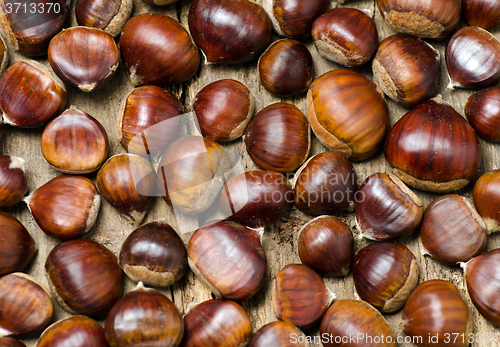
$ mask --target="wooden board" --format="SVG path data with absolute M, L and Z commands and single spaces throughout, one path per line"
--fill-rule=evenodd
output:
M 263 241 L 268 261 L 268 281 L 262 290 L 253 298 L 243 304 L 253 323 L 254 332 L 265 324 L 276 320 L 272 309 L 270 283 L 278 271 L 286 264 L 300 262 L 297 252 L 298 229 L 312 218 L 300 212 L 294 206 L 280 222 L 266 230 Z M 305 94 L 294 98 L 278 98 L 271 95 L 260 85 L 256 71 L 257 62 L 253 61 L 246 64 L 230 66 L 220 65 L 202 66 L 194 78 L 186 83 L 168 89 L 175 93 L 189 110 L 194 95 L 206 84 L 224 78 L 238 79 L 249 88 L 255 97 L 257 111 L 272 103 L 280 101 L 292 102 L 305 114 L 306 108 Z M 121 65 L 111 84 L 98 91 L 87 94 L 68 87 L 69 105 L 73 105 L 98 119 L 108 132 L 110 144 L 109 156 L 125 152 L 116 134 L 116 119 L 123 97 L 133 88 L 124 69 Z M 43 129 L 18 129 L 5 125 L 1 142 L 2 154 L 19 156 L 26 159 L 27 177 L 30 192 L 59 174 L 43 158 L 40 147 L 40 136 Z M 420 282 L 430 279 L 440 278 L 452 282 L 460 289 L 474 316 L 474 332 L 479 333 L 500 333 L 500 329 L 494 327 L 483 318 L 473 306 L 466 291 L 463 274 L 459 266 L 447 266 L 421 254 L 422 248 L 418 232 L 398 240 L 407 246 L 417 257 L 420 270 Z M 97 222 L 86 237 L 101 243 L 118 255 L 122 241 L 134 228 L 107 203 L 103 201 Z M 29 231 L 35 240 L 39 250 L 25 271 L 47 286 L 45 277 L 44 264 L 49 252 L 59 242 L 43 234 L 23 202 L 6 211 L 17 217 Z M 183 315 L 191 303 L 203 301 L 212 298 L 212 294 L 190 271 L 181 282 L 169 288 L 158 289 L 172 299 Z M 162 219 L 168 222 L 177 230 L 181 227 L 195 228 L 196 224 L 191 219 L 175 215 L 162 199 L 157 198 L 150 208 L 144 222 Z M 177 19 L 187 28 L 187 16 L 192 1 L 183 0 L 175 4 L 163 7 L 152 7 L 139 0 L 134 0 L 134 15 L 149 12 L 159 12 Z M 441 74 L 438 88 L 442 98 L 462 114 L 464 102 L 473 91 L 467 90 L 450 91 L 445 89 L 448 83 L 445 62 L 441 59 Z M 395 33 L 384 23 L 373 0 L 353 0 L 341 5 L 365 10 L 375 19 L 380 40 Z M 371 173 L 390 171 L 381 152 L 370 159 L 353 165 L 361 183 Z M 355 298 L 355 291 L 351 274 L 344 278 L 324 277 L 325 284 L 340 298 Z M 483 155 L 480 174 L 499 167 L 500 158 L 498 145 L 481 140 Z M 339 66 L 320 57 L 310 39 L 304 42 L 313 56 L 315 78 Z M 355 236 L 356 249 L 366 246 L 369 241 L 359 239 L 352 212 L 339 215 L 350 227 Z M 258 168 L 248 156 L 240 139 L 226 147 L 240 150 L 245 170 Z M 408 110 L 387 98 L 391 126 Z M 400 328 L 401 312 L 385 316 L 397 335 L 404 336 Z M 494 234 L 488 237 L 487 250 L 500 247 L 500 235 Z M 426 206 L 439 195 L 416 191 Z M 54 321 L 70 315 L 56 304 Z M 311 155 L 326 150 L 314 137 Z M 11 63 L 26 58 L 9 47 Z M 371 64 L 367 65 L 356 70 L 371 79 Z M 439 50 L 443 58 L 445 43 L 431 41 L 432 45 Z M 30 347 L 35 346 L 38 335 L 22 340 Z M 136 285 L 126 278 L 124 292 L 130 291 Z M 472 184 L 458 193 L 470 198 Z M 474 343 L 473 346 L 489 346 L 495 343 Z M 76 25 L 73 3 L 71 25 Z M 190 234 L 181 234 L 187 245 Z M 306 333 L 312 335 L 318 334 L 318 328 Z M 39 59 L 43 64 L 48 65 L 47 59 Z M 332 1 L 331 7 L 341 6 Z M 95 180 L 95 173 L 88 178 Z M 499 37 L 499 32 L 493 32 Z

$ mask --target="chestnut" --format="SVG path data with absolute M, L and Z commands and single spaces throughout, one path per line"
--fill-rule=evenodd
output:
M 359 198 L 356 202 L 355 218 L 356 224 L 360 237 L 364 237 L 374 240 L 388 240 L 393 239 L 407 235 L 415 231 L 419 226 L 423 217 L 423 204 L 419 197 L 414 193 L 396 176 L 392 174 L 378 173 L 368 176 L 358 191 Z
M 176 20 L 164 15 L 151 13 L 145 13 L 134 16 L 125 23 L 120 38 L 120 47 L 123 61 L 131 81 L 134 86 L 150 84 L 164 86 L 183 82 L 191 78 L 199 68 L 200 60 L 199 54 L 188 33 Z M 156 38 L 151 41 L 151 37 Z
M 25 160 L 19 157 L 11 156 L 0 156 L 0 208 L 10 207 L 16 204 L 22 200 L 27 191 L 27 184 L 25 174 Z
M 55 72 L 65 83 L 82 91 L 86 92 L 90 92 L 103 86 L 110 81 L 117 69 L 120 61 L 120 52 L 112 36 L 100 29 L 81 26 L 66 29 L 52 38 L 49 45 L 48 52 L 48 57 L 51 67 Z
M 141 281 L 146 284 L 154 286 L 167 287 L 179 280 L 185 275 L 188 267 L 186 248 L 182 240 L 171 226 L 162 222 L 150 222 L 134 230 L 123 242 L 119 256 L 119 262 L 126 275 L 135 282 Z
M 99 323 L 92 319 L 84 316 L 72 316 L 61 320 L 51 325 L 43 332 L 38 341 L 36 347 L 62 347 L 66 346 L 81 347 L 107 347 L 103 329 Z
M 75 14 L 78 25 L 97 28 L 103 30 L 115 38 L 121 31 L 125 23 L 131 15 L 133 7 L 133 0 L 77 0 L 75 7 Z
M 466 116 L 469 122 L 477 134 L 481 137 L 489 141 L 496 142 L 500 142 L 500 87 L 488 87 L 490 88 L 483 89 L 469 96 L 465 105 L 464 110 Z
M 220 221 L 197 229 L 190 238 L 187 250 L 189 266 L 194 273 L 211 289 L 215 296 L 238 301 L 244 301 L 255 295 L 262 287 L 266 278 L 267 270 L 266 256 L 260 240 L 261 234 L 257 231 L 232 221 Z
M 278 272 L 272 284 L 272 305 L 277 318 L 295 325 L 302 329 L 308 329 L 312 327 L 322 319 L 329 306 L 336 297 L 325 285 L 322 279 L 317 273 L 307 266 L 302 264 L 289 264 Z
M 315 45 L 320 55 L 329 60 L 341 65 L 349 67 L 363 65 L 374 55 L 377 48 L 378 42 L 377 30 L 373 19 L 359 9 L 339 7 L 322 14 L 314 23 L 312 29 L 312 37 Z
M 69 13 L 69 1 L 65 0 L 38 0 L 37 2 L 23 1 L 14 2 L 13 1 L 4 0 L 0 2 L 0 21 L 3 31 L 11 43 L 15 50 L 31 57 L 38 57 L 46 54 L 49 43 L 52 37 L 62 30 L 66 23 Z
M 248 347 L 267 347 L 271 346 L 278 347 L 309 347 L 309 343 L 307 343 L 307 336 L 302 331 L 292 324 L 284 321 L 275 321 L 267 324 L 258 330 L 249 343 Z
M 465 18 L 467 22 L 470 26 L 474 26 L 482 28 L 486 30 L 490 30 L 495 28 L 500 25 L 500 1 L 496 0 L 462 0 L 463 7 L 462 10 Z
M 293 201 L 293 192 L 289 183 L 286 177 L 279 173 L 271 171 L 251 170 L 232 177 L 227 181 L 222 190 L 219 200 L 219 206 L 222 212 L 232 220 L 252 228 L 264 228 L 274 223 L 284 216 L 290 207 Z
M 466 304 L 461 295 L 452 283 L 442 280 L 437 279 L 427 281 L 417 286 L 410 295 L 402 311 L 402 320 L 401 325 L 406 335 L 414 338 L 414 341 L 419 341 L 416 346 L 462 347 L 469 346 L 469 335 L 473 333 L 473 324 L 472 317 Z M 457 339 L 450 339 L 449 336 L 457 336 Z
M 0 75 L 4 72 L 7 67 L 9 63 L 9 54 L 7 46 L 4 40 L 3 36 L 0 36 Z
M 154 6 L 162 6 L 171 4 L 176 2 L 179 0 L 143 0 L 144 2 Z
M 254 162 L 263 169 L 284 173 L 290 173 L 297 169 L 307 158 L 309 154 L 311 142 L 311 133 L 309 124 L 306 117 L 298 108 L 291 104 L 287 103 L 275 103 L 264 108 L 250 121 L 245 132 L 244 141 L 247 150 Z
M 464 88 L 482 88 L 495 85 L 500 79 L 500 42 L 494 35 L 483 29 L 476 27 L 464 27 L 454 33 L 447 45 L 445 54 L 447 70 L 449 75 L 450 82 L 447 88 L 452 89 L 459 87 Z
M 445 38 L 455 31 L 459 23 L 462 5 L 460 0 L 438 1 L 393 0 L 377 0 L 377 5 L 380 12 L 388 25 L 397 32 L 408 34 L 423 38 L 429 38 L 441 40 Z
M 361 346 L 368 347 L 397 347 L 395 335 L 383 316 L 374 308 L 369 304 L 363 301 L 343 299 L 337 301 L 330 307 L 321 321 L 320 330 L 320 335 L 323 337 L 322 342 L 324 347 L 344 346 L 347 347 Z M 352 338 L 356 335 L 356 339 Z
M 100 197 L 93 182 L 87 178 L 80 176 L 61 175 L 54 178 L 37 189 L 24 199 L 35 220 L 41 229 L 49 236 L 62 240 L 68 240 L 77 238 L 88 232 L 96 220 L 99 211 L 100 203 Z
M 140 281 L 136 289 L 128 293 L 113 306 L 106 318 L 105 325 L 105 337 L 110 347 L 129 346 L 149 346 L 178 347 L 181 341 L 184 333 L 184 322 L 179 312 L 171 300 L 161 293 L 155 290 L 145 288 Z
M 196 44 L 202 52 L 206 64 L 221 63 L 230 64 L 247 62 L 259 56 L 264 51 L 271 41 L 272 25 L 270 17 L 260 5 L 250 0 L 194 0 L 189 10 L 188 21 L 190 32 Z
M 346 210 L 351 210 L 354 208 L 357 186 L 357 179 L 352 165 L 347 158 L 338 153 L 332 152 L 323 152 L 312 157 L 299 169 L 295 175 L 293 183 L 294 197 L 295 204 L 301 211 L 314 216 L 325 214 L 332 214 Z
M 50 121 L 45 128 L 41 137 L 41 145 L 42 153 L 46 160 L 57 170 L 64 173 L 77 174 L 83 174 L 95 171 L 100 167 L 107 157 L 108 151 L 108 137 L 106 131 L 100 122 L 85 112 L 72 108 L 64 112 L 60 115 Z
M 394 312 L 401 308 L 405 303 L 407 298 L 418 283 L 419 274 L 419 270 L 415 256 L 408 248 L 401 244 L 389 242 L 381 242 L 369 245 L 359 250 L 354 258 L 353 269 L 353 277 L 356 290 L 360 298 L 366 301 L 382 312 L 387 313 Z
M 198 304 L 188 310 L 184 317 L 185 329 L 184 339 L 180 347 L 217 347 L 221 346 L 228 347 L 236 347 L 245 346 L 251 339 L 252 324 L 248 315 L 241 306 L 230 300 L 222 299 L 213 299 Z
M 0 347 L 26 347 L 26 345 L 20 341 L 14 338 L 10 337 L 1 337 L 0 340 Z
M 73 314 L 80 314 L 92 317 L 100 317 L 107 313 L 119 298 L 122 290 L 123 273 L 118 264 L 116 256 L 104 246 L 94 241 L 80 239 L 63 242 L 52 249 L 45 263 L 46 276 L 51 290 L 57 300 L 64 309 Z
M 393 169 L 393 173 L 405 183 L 415 188 L 427 191 L 445 193 L 457 190 L 467 185 L 474 177 L 479 167 L 481 160 L 481 149 L 479 141 L 473 129 L 463 117 L 438 96 L 417 106 L 400 118 L 388 133 L 384 150 L 386 160 Z
M 254 114 L 254 99 L 247 87 L 243 84 L 235 80 L 229 79 L 223 79 L 211 83 L 202 88 L 196 95 L 192 107 L 194 112 L 202 135 L 219 142 L 226 142 L 235 140 L 243 135 L 247 126 Z
M 473 198 L 474 204 L 478 212 L 483 219 L 485 223 L 488 233 L 500 230 L 500 170 L 492 170 L 480 176 L 476 182 L 473 189 Z
M 149 161 L 139 156 L 132 154 L 118 154 L 108 159 L 97 173 L 97 187 L 104 199 L 119 211 L 128 221 L 137 226 L 142 222 L 146 213 L 155 191 L 156 185 L 155 172 Z
M 224 183 L 224 175 L 230 168 L 229 157 L 223 146 L 213 140 L 199 136 L 186 136 L 172 143 L 164 152 L 159 163 L 157 171 L 157 183 L 159 191 L 167 203 L 177 211 L 190 215 L 195 215 L 208 209 L 217 197 Z
M 332 216 L 321 216 L 313 219 L 304 225 L 300 231 L 298 242 L 298 253 L 302 262 L 318 273 L 337 276 L 346 276 L 349 272 L 351 268 L 354 256 L 354 242 L 351 230 L 346 224 L 336 217 Z
M 389 125 L 387 105 L 383 96 L 375 84 L 359 73 L 349 70 L 340 69 L 327 72 L 311 83 L 307 96 L 307 117 L 316 136 L 330 151 L 342 154 L 351 160 L 356 161 L 367 159 L 381 149 Z
M 53 306 L 52 299 L 49 293 L 40 283 L 30 276 L 23 273 L 13 273 L 0 278 L 0 307 L 2 307 L 2 313 L 0 316 L 0 338 L 6 336 L 14 336 L 30 334 L 39 332 L 45 328 L 51 321 L 53 313 Z
M 67 94 L 64 84 L 51 72 L 37 61 L 30 60 L 28 61 L 19 61 L 11 65 L 2 75 L 0 79 L 0 109 L 4 123 L 14 126 L 28 128 L 42 126 L 63 111 L 67 100 Z M 0 8 L 3 6 L 0 1 Z
M 305 92 L 309 86 L 312 80 L 312 66 L 313 62 L 312 57 L 306 46 L 298 41 L 291 39 L 282 39 L 272 43 L 260 57 L 258 63 L 258 71 L 260 80 L 265 89 L 278 96 L 288 97 Z
M 441 262 L 449 264 L 467 261 L 483 252 L 486 245 L 487 232 L 485 223 L 473 206 L 466 198 L 452 194 L 442 196 L 431 203 L 425 211 L 421 227 L 421 235 L 422 243 L 429 255 Z

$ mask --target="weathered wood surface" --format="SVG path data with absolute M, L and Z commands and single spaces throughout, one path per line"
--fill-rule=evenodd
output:
M 272 309 L 270 283 L 278 271 L 286 264 L 300 262 L 297 251 L 298 229 L 311 218 L 294 207 L 282 220 L 266 230 L 263 243 L 268 259 L 268 281 L 262 290 L 253 298 L 243 304 L 253 323 L 254 332 L 265 324 L 276 320 Z M 291 102 L 305 113 L 306 109 L 305 94 L 299 97 L 282 99 L 273 96 L 260 85 L 256 71 L 257 62 L 253 61 L 245 64 L 230 66 L 222 65 L 202 66 L 194 78 L 184 84 L 170 88 L 184 104 L 187 110 L 191 110 L 191 101 L 196 92 L 208 83 L 224 78 L 236 79 L 247 85 L 255 97 L 257 112 L 269 104 L 280 101 Z M 133 88 L 124 69 L 121 65 L 119 71 L 110 84 L 99 91 L 87 94 L 68 87 L 69 105 L 73 105 L 98 119 L 108 132 L 110 144 L 109 156 L 125 152 L 116 134 L 116 119 L 122 99 Z M 43 129 L 18 129 L 5 125 L 1 142 L 2 154 L 19 156 L 26 159 L 29 193 L 59 174 L 43 158 L 40 147 L 40 136 Z M 479 333 L 500 333 L 500 329 L 493 326 L 484 319 L 473 306 L 467 293 L 462 272 L 459 266 L 447 266 L 421 254 L 422 248 L 418 232 L 398 240 L 407 246 L 417 257 L 420 270 L 420 281 L 438 278 L 449 281 L 457 286 L 465 298 L 474 317 L 474 332 Z M 101 243 L 118 255 L 122 241 L 134 228 L 107 203 L 103 201 L 97 222 L 86 237 Z M 44 263 L 50 251 L 58 242 L 44 234 L 37 225 L 24 203 L 6 210 L 21 220 L 34 238 L 39 250 L 25 271 L 46 285 Z M 181 282 L 169 288 L 159 289 L 170 298 L 184 315 L 190 303 L 203 301 L 212 298 L 211 292 L 190 272 Z M 441 73 L 438 93 L 462 115 L 465 101 L 472 91 L 468 90 L 448 91 L 446 87 L 448 80 L 444 59 L 445 42 L 430 42 L 441 54 Z M 163 7 L 152 7 L 139 0 L 134 0 L 134 15 L 149 12 L 160 12 L 178 20 L 187 28 L 187 16 L 192 1 L 182 0 L 175 4 Z M 194 221 L 175 215 L 162 199 L 157 198 L 150 208 L 144 222 L 164 219 L 177 230 L 182 226 L 197 227 Z M 374 0 L 351 0 L 342 5 L 332 2 L 331 7 L 343 6 L 354 7 L 365 10 L 375 19 L 380 40 L 394 33 L 384 22 L 377 9 Z M 361 183 L 371 173 L 390 171 L 381 152 L 368 160 L 353 165 Z M 325 284 L 340 298 L 355 298 L 355 291 L 351 274 L 344 278 L 324 277 Z M 481 140 L 483 155 L 480 173 L 500 167 L 499 145 Z M 339 66 L 320 57 L 310 39 L 305 42 L 313 56 L 315 77 Z M 358 233 L 355 227 L 353 213 L 338 216 L 349 225 L 355 236 L 356 249 L 366 246 L 370 241 L 357 239 Z M 393 124 L 408 110 L 387 98 L 390 114 L 390 123 Z M 257 168 L 248 156 L 240 139 L 227 146 L 239 149 L 243 157 L 245 170 Z M 396 334 L 404 336 L 399 326 L 401 311 L 385 316 Z M 494 234 L 488 237 L 487 250 L 500 247 L 500 235 Z M 54 321 L 69 316 L 59 305 L 55 304 Z M 437 195 L 416 191 L 427 206 Z M 324 147 L 314 138 L 311 155 L 324 151 Z M 368 64 L 356 70 L 371 79 L 371 66 Z M 12 63 L 25 57 L 9 48 Z M 37 335 L 23 340 L 29 347 L 36 346 Z M 470 198 L 473 185 L 469 185 L 458 193 Z M 130 291 L 136 284 L 126 278 L 124 292 Z M 73 3 L 71 25 L 76 25 Z M 475 343 L 474 346 L 488 346 L 496 343 Z M 190 234 L 181 234 L 187 245 Z M 306 333 L 310 335 L 318 334 L 318 328 Z M 48 66 L 47 59 L 38 59 L 44 64 Z M 87 176 L 95 181 L 95 173 Z M 493 33 L 500 37 L 499 31 Z

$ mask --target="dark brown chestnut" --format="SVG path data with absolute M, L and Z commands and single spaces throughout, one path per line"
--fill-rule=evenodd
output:
M 188 267 L 186 248 L 182 240 L 171 226 L 162 222 L 150 222 L 134 230 L 125 240 L 122 245 L 119 257 L 120 265 L 127 276 L 135 282 L 141 281 L 146 284 L 154 286 L 167 287 L 179 280 L 185 275 Z
M 473 324 L 472 317 L 466 304 L 461 295 L 452 283 L 442 280 L 429 280 L 417 286 L 409 297 L 402 312 L 402 320 L 401 325 L 407 335 L 413 338 L 413 341 L 418 341 L 416 346 L 423 347 L 431 346 L 442 347 L 462 347 L 469 346 L 469 340 L 470 336 L 473 332 Z
M 267 347 L 271 346 L 276 347 L 309 347 L 308 338 L 302 331 L 292 324 L 284 321 L 275 321 L 267 324 L 257 331 L 247 347 Z
M 134 86 L 149 84 L 164 86 L 183 82 L 191 78 L 199 68 L 200 62 L 200 56 L 187 31 L 176 20 L 162 14 L 144 13 L 132 17 L 124 26 L 120 38 L 120 47 L 123 60 L 131 81 Z M 151 41 L 151 37 L 156 38 Z
M 344 276 L 348 274 L 351 268 L 354 256 L 354 242 L 351 230 L 346 224 L 336 217 L 330 216 L 321 216 L 312 220 L 303 226 L 300 232 L 298 242 L 298 253 L 302 263 L 319 273 L 337 276 Z
M 462 11 L 467 22 L 470 26 L 474 26 L 482 28 L 486 30 L 490 30 L 495 28 L 500 25 L 500 1 L 496 0 L 462 0 L 463 7 Z
M 383 94 L 372 81 L 355 71 L 340 69 L 328 72 L 316 79 L 311 85 L 307 95 L 307 116 L 311 124 L 312 129 L 319 140 L 331 151 L 339 153 L 354 161 L 366 159 L 376 153 L 382 146 L 389 124 L 387 106 Z
M 117 70 L 120 60 L 120 52 L 112 36 L 100 29 L 81 26 L 66 29 L 52 38 L 49 45 L 48 52 L 48 57 L 51 67 L 55 72 L 65 83 L 82 91 L 86 92 L 90 92 L 103 86 L 111 80 Z
M 183 341 L 180 347 L 217 347 L 221 346 L 228 347 L 236 347 L 245 346 L 251 339 L 252 324 L 248 315 L 241 306 L 232 301 L 223 299 L 214 299 L 200 303 L 189 309 L 184 317 L 185 327 L 185 332 Z
M 63 175 L 54 178 L 42 186 L 37 189 L 24 199 L 34 218 L 41 229 L 49 236 L 62 240 L 68 240 L 80 237 L 90 230 L 96 219 L 98 214 L 101 200 L 94 183 L 87 178 L 80 176 L 75 176 Z
M 306 117 L 298 108 L 291 104 L 287 103 L 275 103 L 264 108 L 251 120 L 246 129 L 244 140 L 247 150 L 254 162 L 261 167 L 266 170 L 276 171 L 282 173 L 289 173 L 295 171 L 307 158 L 309 154 L 311 142 L 311 133 L 309 124 Z
M 199 127 L 203 136 L 207 137 L 219 142 L 226 142 L 235 140 L 243 135 L 247 126 L 254 114 L 254 99 L 247 87 L 240 82 L 230 79 L 223 79 L 209 84 L 202 88 L 196 95 L 192 107 L 198 122 Z
M 45 263 L 46 276 L 51 290 L 62 307 L 70 313 L 85 315 L 91 317 L 100 317 L 107 313 L 119 298 L 122 290 L 123 273 L 118 264 L 116 256 L 104 246 L 94 241 L 78 239 L 61 243 L 52 249 Z
M 194 0 L 189 11 L 188 21 L 190 32 L 196 44 L 202 51 L 206 64 L 217 63 L 241 63 L 249 61 L 259 56 L 264 51 L 271 41 L 272 26 L 270 17 L 260 5 L 252 1 L 246 0 Z
M 57 170 L 64 173 L 77 174 L 83 174 L 95 171 L 100 167 L 107 157 L 108 151 L 108 137 L 106 131 L 100 122 L 85 112 L 72 108 L 64 112 L 49 122 L 42 133 L 41 142 L 42 153 L 46 160 Z
M 483 89 L 473 94 L 468 98 L 464 108 L 465 115 L 473 128 L 479 136 L 489 141 L 496 142 L 500 142 L 500 87 L 492 87 Z
M 67 94 L 64 84 L 51 72 L 37 61 L 30 60 L 28 61 L 19 61 L 11 65 L 2 75 L 0 79 L 0 110 L 2 114 L 3 123 L 9 124 L 13 126 L 30 128 L 43 125 L 63 111 L 67 100 Z
M 263 228 L 268 226 L 279 220 L 289 209 L 293 201 L 293 192 L 287 178 L 282 174 L 271 171 L 252 170 L 235 176 L 229 179 L 224 186 L 219 199 L 219 206 L 224 215 L 232 220 L 252 228 Z
M 161 293 L 153 289 L 147 289 L 140 282 L 136 289 L 128 293 L 114 305 L 107 316 L 105 323 L 105 337 L 110 347 L 135 346 L 151 346 L 174 347 L 178 347 L 184 335 L 184 320 L 171 300 Z
M 27 184 L 25 174 L 25 160 L 21 158 L 13 156 L 0 156 L 0 206 L 1 208 L 13 206 L 22 200 L 27 191 Z
M 355 219 L 360 238 L 363 237 L 374 240 L 389 240 L 404 236 L 413 232 L 419 227 L 423 216 L 423 204 L 419 197 L 408 188 L 399 178 L 392 174 L 376 173 L 367 178 L 358 191 L 359 196 L 356 202 Z
M 357 183 L 357 179 L 352 165 L 347 158 L 340 154 L 332 152 L 324 152 L 311 157 L 296 173 L 293 181 L 294 197 L 294 201 L 297 207 L 304 212 L 316 216 L 324 214 L 332 214 L 346 210 L 353 210 L 356 197 Z
M 500 230 L 500 170 L 492 170 L 480 176 L 476 182 L 473 189 L 473 196 L 474 204 L 478 212 L 484 220 L 488 233 Z
M 312 27 L 312 37 L 318 51 L 324 58 L 347 67 L 358 66 L 362 65 L 368 61 L 374 55 L 377 48 L 378 42 L 377 30 L 373 19 L 363 12 L 357 9 L 351 8 L 339 7 L 329 11 L 317 18 Z
M 305 92 L 309 86 L 312 80 L 312 66 L 313 62 L 312 57 L 306 46 L 298 41 L 291 39 L 282 39 L 272 43 L 260 57 L 258 63 L 258 71 L 260 80 L 265 89 L 275 95 L 287 97 L 299 94 Z
M 99 323 L 92 319 L 84 316 L 72 316 L 61 320 L 51 325 L 43 332 L 38 341 L 36 347 L 62 347 L 66 346 L 81 347 L 107 347 L 103 329 Z
M 220 221 L 197 229 L 191 237 L 187 248 L 189 267 L 211 289 L 215 296 L 238 301 L 244 301 L 255 295 L 262 287 L 266 278 L 267 270 L 267 265 L 265 253 L 260 241 L 261 234 L 257 231 L 232 221 Z
M 417 106 L 400 118 L 388 133 L 384 150 L 386 160 L 393 169 L 393 173 L 408 185 L 426 191 L 446 193 L 454 191 L 466 186 L 475 175 L 481 162 L 481 149 L 479 141 L 473 129 L 463 117 L 438 96 Z
M 0 347 L 26 347 L 26 345 L 20 341 L 14 338 L 10 337 L 4 337 L 0 338 Z
M 483 252 L 486 245 L 487 232 L 485 223 L 473 206 L 466 198 L 457 195 L 451 194 L 442 196 L 431 203 L 425 211 L 421 227 L 421 235 L 422 243 L 429 255 L 438 260 L 444 263 L 451 264 L 461 262 L 465 262 Z
M 102 30 L 114 37 L 120 33 L 125 23 L 131 15 L 133 7 L 133 0 L 77 0 L 75 7 L 75 14 L 78 25 L 97 28 Z

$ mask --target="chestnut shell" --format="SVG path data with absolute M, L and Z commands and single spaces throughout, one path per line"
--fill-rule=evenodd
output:
M 462 10 L 465 18 L 467 22 L 470 26 L 474 26 L 482 28 L 486 30 L 490 30 L 495 28 L 500 25 L 500 2 L 497 0 L 462 0 L 463 9 Z
M 63 346 L 84 347 L 107 347 L 103 329 L 99 323 L 92 319 L 84 316 L 72 316 L 58 321 L 47 328 L 40 337 L 36 347 L 59 347 Z
M 483 89 L 473 94 L 468 98 L 464 108 L 465 115 L 473 128 L 479 136 L 489 141 L 496 142 L 500 142 L 500 87 L 488 87 L 490 88 Z
M 491 232 L 500 230 L 500 170 L 492 170 L 480 176 L 476 182 L 473 189 L 473 196 L 474 204 L 478 212 L 484 220 L 488 232 Z
M 132 12 L 133 4 L 133 0 L 77 0 L 75 7 L 75 15 L 78 25 L 92 27 L 100 29 L 115 37 L 120 33 L 126 20 L 128 20 Z
M 21 158 L 13 156 L 0 156 L 0 208 L 10 207 L 21 201 L 26 193 L 28 188 L 25 175 L 25 160 Z

